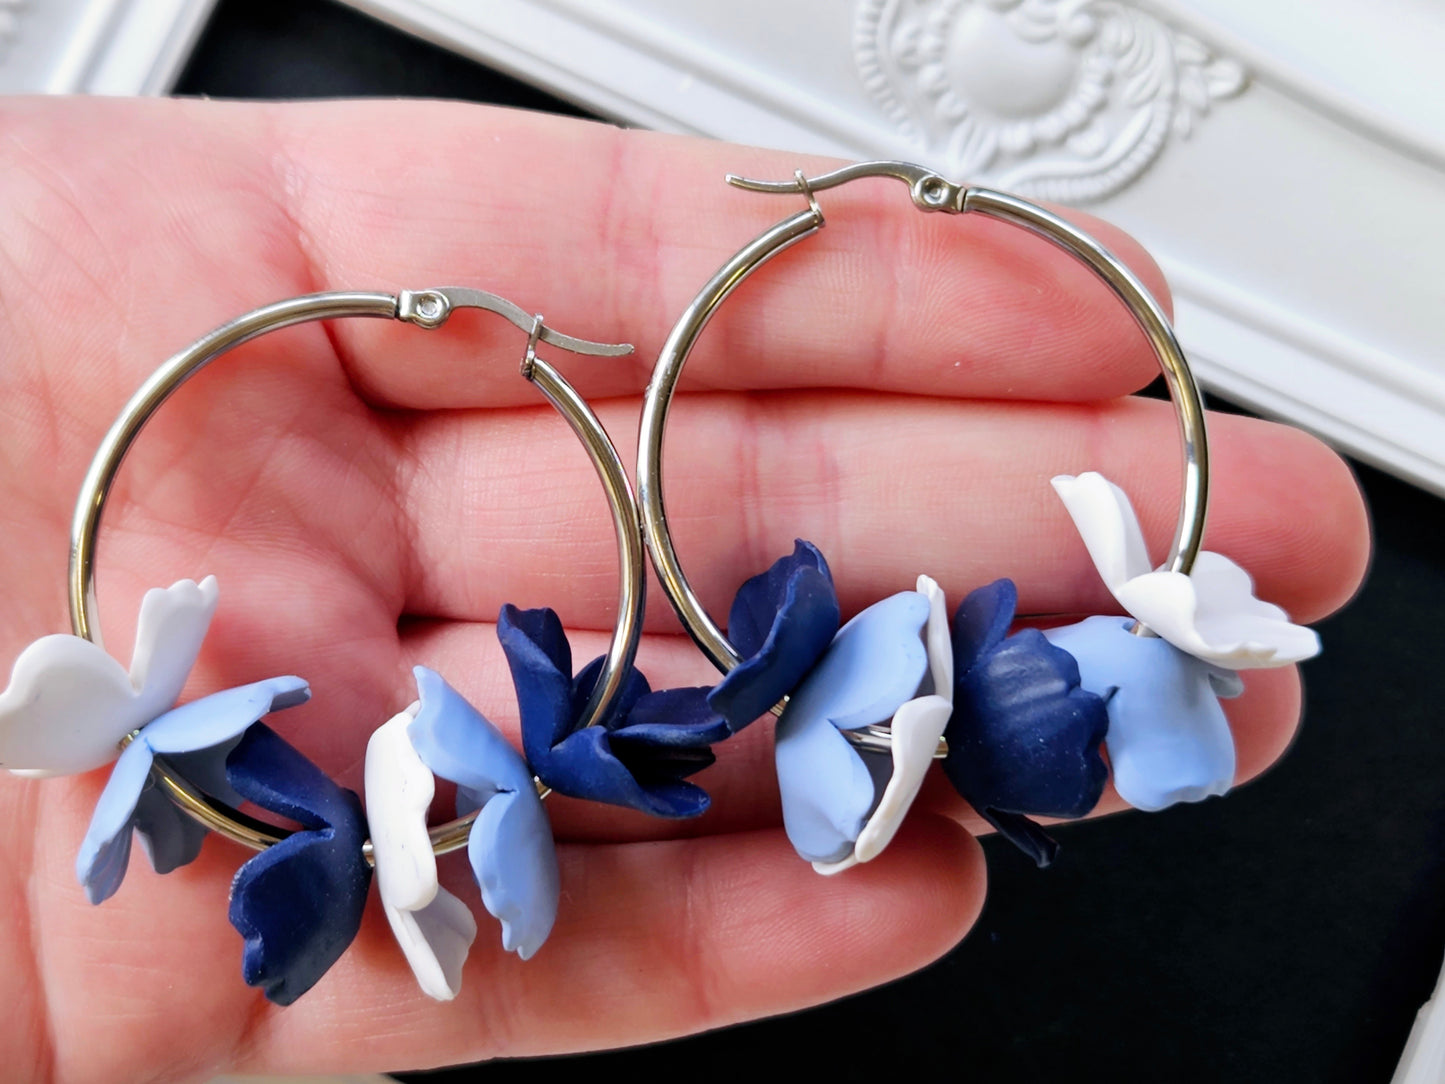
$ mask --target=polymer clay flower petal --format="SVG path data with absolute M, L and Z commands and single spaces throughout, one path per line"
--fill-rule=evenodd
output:
M 877 805 L 858 834 L 851 861 L 830 865 L 815 864 L 816 871 L 826 874 L 837 873 L 854 864 L 873 860 L 891 843 L 919 792 L 952 712 L 952 702 L 941 696 L 931 694 L 907 702 L 894 714 L 890 728 L 891 736 L 892 770 Z
M 435 792 L 434 775 L 415 750 L 406 730 L 415 717 L 414 709 L 399 713 L 372 733 L 367 746 L 364 768 L 366 817 L 373 850 L 373 863 L 379 894 L 386 908 L 411 911 L 423 907 L 435 896 L 438 886 L 437 864 L 428 831 L 428 814 Z
M 880 799 L 859 834 L 851 857 L 837 863 L 814 863 L 817 872 L 830 875 L 877 857 L 892 841 L 917 796 L 931 766 L 952 711 L 953 689 L 953 656 L 944 595 L 936 581 L 923 574 L 917 580 L 917 591 L 929 600 L 929 614 L 923 637 L 930 667 L 924 684 L 929 693 L 906 702 L 893 715 L 890 724 L 892 769 Z
M 916 591 L 903 591 L 876 603 L 859 613 L 838 632 L 825 654 L 790 697 L 788 713 L 826 718 L 839 729 L 852 729 L 887 722 L 904 702 L 915 697 L 929 668 L 928 654 L 921 635 L 930 615 L 930 599 Z
M 437 1001 L 452 1001 L 461 989 L 464 965 L 478 930 L 476 919 L 465 902 L 445 888 L 439 887 L 431 901 L 423 907 L 410 910 L 390 908 L 384 909 L 395 938 L 402 949 L 423 993 Z
M 143 740 L 158 755 L 193 753 L 234 740 L 251 725 L 268 714 L 303 704 L 310 699 L 310 688 L 305 680 L 295 676 L 281 676 L 218 692 L 166 712 L 144 727 L 137 740 Z
M 682 780 L 713 761 L 707 745 L 722 730 L 717 715 L 690 713 L 659 738 L 657 712 L 647 711 L 638 730 L 628 727 L 630 712 L 651 692 L 643 674 L 630 670 L 619 696 L 601 725 L 577 728 L 578 718 L 601 672 L 601 660 L 594 661 L 574 679 L 566 672 L 572 661 L 559 618 L 550 610 L 521 611 L 506 605 L 499 618 L 498 635 L 511 668 L 519 705 L 524 748 L 531 768 L 544 784 L 562 794 L 636 809 L 650 815 L 675 818 L 700 815 L 708 806 L 706 791 Z M 673 706 L 698 708 L 692 699 L 668 700 Z
M 1156 811 L 1179 802 L 1192 802 L 1224 793 L 1233 785 L 1236 749 L 1217 692 L 1240 688 L 1218 669 L 1157 638 L 1131 634 L 1132 619 L 1097 615 L 1074 625 L 1047 631 L 1048 640 L 1069 652 L 1076 661 L 1084 686 L 1106 698 L 1109 721 L 1107 744 L 1115 787 L 1126 802 L 1141 810 Z
M 710 687 L 685 687 L 645 692 L 633 701 L 622 720 L 613 715 L 607 725 L 614 742 L 645 743 L 657 756 L 666 756 L 672 751 L 689 756 L 695 751 L 726 740 L 733 733 L 726 720 L 716 713 L 707 702 Z M 578 675 L 578 685 L 590 689 L 603 662 L 599 657 Z
M 142 833 L 144 847 L 157 873 L 166 873 L 195 859 L 205 831 L 150 785 L 150 770 L 156 754 L 190 754 L 186 767 L 196 769 L 208 751 L 213 762 L 224 762 L 224 756 L 247 728 L 265 715 L 306 701 L 310 694 L 305 680 L 284 676 L 215 694 L 170 711 L 143 728 L 121 753 L 98 803 L 77 857 L 77 877 L 93 904 L 101 903 L 118 889 L 126 872 L 133 830 Z M 204 778 L 222 774 L 215 769 L 198 773 Z M 206 791 L 199 778 L 186 776 Z M 228 792 L 212 796 L 229 799 Z
M 785 829 L 792 845 L 803 858 L 816 864 L 839 863 L 851 858 L 859 834 L 876 799 L 878 787 L 871 767 L 824 714 L 795 712 L 791 704 L 779 720 L 775 736 L 775 756 Z M 886 762 L 874 757 L 881 771 Z
M 1055 849 L 1043 831 L 1025 820 L 1026 816 L 1083 817 L 1100 799 L 1109 773 L 1100 751 L 1110 719 L 1102 700 L 1082 685 L 1076 660 L 1034 628 L 1009 635 L 1018 599 L 1013 582 L 1003 579 L 968 594 L 955 616 L 953 641 L 955 674 L 954 710 L 946 732 L 949 750 L 943 769 L 958 792 L 979 812 L 1042 865 L 1051 860 Z
M 954 694 L 954 668 L 953 649 L 944 593 L 936 581 L 926 575 L 919 575 L 915 589 L 929 601 L 929 614 L 924 631 L 924 642 L 929 664 L 929 674 L 932 684 L 930 692 L 952 702 Z
M 777 561 L 768 571 L 745 582 L 736 594 L 730 614 L 728 635 L 743 660 L 709 693 L 709 705 L 727 720 L 733 733 L 742 729 L 791 693 L 826 650 L 839 630 L 841 614 L 830 571 L 820 551 L 809 542 L 797 539 L 793 554 Z
M 710 707 L 706 688 L 687 688 L 652 691 L 640 671 L 631 671 L 615 706 L 602 725 L 606 732 L 604 756 L 614 758 L 625 771 L 612 804 L 626 805 L 660 817 L 692 817 L 706 811 L 710 800 L 703 788 L 682 781 L 716 762 L 710 745 L 726 740 L 733 733 L 726 720 Z M 585 666 L 574 681 L 574 716 L 578 719 L 602 671 L 604 659 L 600 657 Z
M 227 767 L 231 783 L 238 793 L 262 808 L 296 821 L 302 829 L 247 861 L 234 876 L 229 919 L 245 940 L 242 977 L 249 985 L 261 987 L 270 1001 L 287 1006 L 311 988 L 340 957 L 358 933 L 372 873 L 361 852 L 367 828 L 359 797 L 336 784 L 263 723 L 253 725 L 229 755 Z
M 1246 571 L 1224 556 L 1206 550 L 1200 553 L 1190 575 L 1158 571 L 1141 576 L 1120 587 L 1116 594 L 1124 608 L 1177 647 L 1202 660 L 1235 670 L 1282 666 L 1313 657 L 1321 651 L 1320 639 L 1313 629 L 1291 623 L 1284 609 L 1254 598 L 1252 580 Z
M 169 708 L 178 698 L 195 663 L 217 607 L 219 594 L 215 576 L 208 576 L 199 583 L 184 579 L 165 589 L 150 589 L 142 599 L 130 671 L 131 682 L 152 718 Z
M 534 783 L 532 771 L 499 731 L 436 673 L 418 666 L 415 672 L 422 699 L 415 718 L 407 727 L 408 738 L 423 763 L 436 775 L 458 784 L 457 815 L 480 811 L 469 836 L 468 854 L 486 909 L 501 922 L 503 947 L 529 959 L 545 941 L 555 921 L 560 895 L 560 879 L 551 827 Z M 456 930 L 460 915 L 450 925 Z
M 775 751 L 785 828 L 797 852 L 816 865 L 853 864 L 855 843 L 886 782 L 889 765 L 883 757 L 864 758 L 839 731 L 889 721 L 905 702 L 916 698 L 930 666 L 921 633 L 930 616 L 930 599 L 917 592 L 901 592 L 865 609 L 839 631 L 827 651 L 790 698 L 775 730 Z
M 560 897 L 560 880 L 550 822 L 534 789 L 499 793 L 482 806 L 469 838 L 468 855 L 487 910 L 501 922 L 503 948 L 525 960 L 532 958 L 545 942 L 554 925 Z
M 72 635 L 46 636 L 28 645 L 15 662 L 9 686 L 0 695 L 0 764 L 13 771 L 22 770 L 30 774 L 70 774 L 88 771 L 115 760 L 121 738 L 150 720 L 123 667 L 96 645 Z
M 167 874 L 196 860 L 209 830 L 186 813 L 152 780 L 142 791 L 135 808 L 133 823 L 135 837 L 156 874 Z M 220 750 L 222 762 L 229 748 L 223 746 Z M 187 775 L 188 783 L 193 780 Z
M 143 790 L 148 785 L 153 753 L 143 741 L 137 740 L 122 751 L 101 794 L 77 857 L 76 874 L 91 904 L 99 904 L 117 891 L 126 873 L 131 849 L 135 811 Z
M 365 764 L 366 810 L 379 893 L 388 922 L 423 992 L 436 1000 L 451 1000 L 459 993 L 463 967 L 478 927 L 467 906 L 438 884 L 436 861 L 427 827 L 427 815 L 435 790 L 433 774 L 418 756 L 407 733 L 414 711 L 402 712 L 374 732 L 368 743 Z
M 524 750 L 528 762 L 535 767 L 540 759 L 545 759 L 552 746 L 566 738 L 573 729 L 572 707 L 573 701 L 572 658 L 571 649 L 560 620 L 554 612 L 546 608 L 522 610 L 507 603 L 500 612 L 497 632 L 511 671 L 519 702 Z
M 577 730 L 540 760 L 532 759 L 532 764 L 542 782 L 560 794 L 635 809 L 652 816 L 671 818 L 697 817 L 707 809 L 710 802 L 705 790 L 680 778 L 713 763 L 710 751 L 703 751 L 704 759 L 681 760 L 674 749 L 665 749 L 666 758 L 652 756 L 646 751 L 636 759 L 637 767 L 622 758 L 634 749 L 625 740 L 617 741 L 605 727 L 595 726 Z M 648 770 L 660 771 L 661 777 L 649 777 Z
M 1040 825 L 1023 815 L 1002 811 L 989 806 L 976 811 L 1003 838 L 1007 840 L 1034 862 L 1039 869 L 1048 868 L 1057 857 L 1060 845 Z
M 151 721 L 175 701 L 196 658 L 216 604 L 217 590 L 213 576 L 198 585 L 188 580 L 148 592 L 142 604 L 131 671 L 127 671 L 98 646 L 76 636 L 60 635 L 45 636 L 29 645 L 15 662 L 9 686 L 0 695 L 0 766 L 25 775 L 73 774 L 91 770 L 115 760 L 121 738 Z
M 1204 661 L 1234 669 L 1283 666 L 1311 657 L 1320 651 L 1319 638 L 1313 630 L 1291 623 L 1283 609 L 1255 598 L 1251 577 L 1234 562 L 1217 553 L 1201 551 L 1191 574 L 1153 570 L 1134 509 L 1125 493 L 1096 472 L 1076 476 L 1061 475 L 1051 480 L 1073 519 L 1104 582 L 1127 612 L 1178 648 Z

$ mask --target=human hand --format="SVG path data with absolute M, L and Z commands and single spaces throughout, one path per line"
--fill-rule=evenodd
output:
M 30 100 L 3 103 L 0 243 L 0 536 L 5 542 L 3 660 L 40 635 L 65 630 L 64 561 L 71 504 L 96 443 L 127 397 L 164 358 L 227 318 L 278 298 L 319 290 L 472 285 L 510 297 L 572 335 L 638 344 L 634 360 L 557 359 L 625 451 L 635 433 L 639 391 L 671 321 L 717 264 L 782 212 L 777 199 L 727 191 L 723 171 L 788 177 L 802 158 L 516 113 L 433 103 L 248 106 L 204 103 Z M 239 982 L 240 939 L 226 921 L 226 892 L 244 851 L 213 838 L 196 863 L 161 879 L 138 869 L 115 898 L 93 909 L 74 882 L 74 856 L 105 775 L 40 781 L 0 778 L 0 889 L 8 930 L 0 942 L 0 999 L 12 1007 L 0 1050 L 17 1077 L 68 1081 L 204 1077 L 215 1072 L 391 1069 L 644 1042 L 814 1004 L 912 971 L 953 946 L 976 917 L 986 884 L 973 816 L 935 779 L 890 850 L 868 866 L 825 880 L 794 855 L 781 830 L 767 727 L 756 725 L 719 749 L 719 764 L 701 777 L 714 806 L 700 821 L 672 822 L 553 797 L 564 893 L 555 933 L 530 963 L 505 955 L 486 915 L 456 1002 L 424 999 L 374 905 L 355 944 L 313 992 L 282 1010 Z M 1173 415 L 1166 403 L 1117 399 L 1153 377 L 1154 358 L 1121 305 L 1066 254 L 999 222 L 921 217 L 895 192 L 857 185 L 828 195 L 830 228 L 743 287 L 699 347 L 671 422 L 669 516 L 679 548 L 711 612 L 803 535 L 829 554 L 846 613 L 932 573 L 952 599 L 1003 574 L 1020 583 L 1022 613 L 1076 614 L 1114 610 L 1047 478 L 1095 468 L 1130 491 L 1156 552 L 1172 530 L 1178 484 Z M 371 320 L 290 329 L 245 346 L 181 391 L 150 426 L 120 478 L 101 546 L 99 584 L 110 651 L 126 659 L 142 593 L 185 576 L 218 575 L 222 602 L 187 697 L 281 672 L 306 676 L 316 698 L 273 723 L 339 781 L 358 790 L 366 734 L 411 700 L 411 665 L 434 667 L 515 737 L 514 697 L 492 624 L 502 602 L 558 608 L 582 659 L 601 652 L 611 626 L 617 571 L 605 504 L 575 439 L 515 371 L 523 340 L 502 321 L 461 313 L 437 333 Z M 1213 417 L 1214 497 L 1207 543 L 1254 573 L 1260 594 L 1307 623 L 1338 607 L 1358 585 L 1368 549 L 1363 509 L 1346 467 L 1312 438 L 1259 421 Z M 1228 704 L 1243 779 L 1263 770 L 1288 743 L 1300 710 L 1296 671 L 1252 671 L 1244 697 Z M 659 688 L 715 679 L 654 592 L 640 664 Z M 1164 284 L 1140 248 L 1100 222 L 1073 216 L 1137 268 L 1161 297 Z M 475 905 L 466 863 L 447 860 L 443 880 Z

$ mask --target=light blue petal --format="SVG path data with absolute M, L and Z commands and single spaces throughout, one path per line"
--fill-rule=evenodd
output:
M 131 831 L 136 807 L 148 780 L 154 755 L 143 737 L 138 737 L 123 750 L 99 799 L 77 857 L 76 874 L 92 904 L 99 904 L 114 894 L 125 877 L 131 846 Z
M 157 786 L 152 784 L 145 787 L 138 800 L 132 822 L 136 836 L 157 874 L 165 874 L 192 862 L 198 856 L 208 830 L 182 810 Z
M 457 784 L 457 809 L 459 816 L 480 810 L 469 837 L 468 855 L 487 910 L 501 922 L 504 948 L 528 959 L 542 946 L 554 924 L 559 902 L 560 880 L 550 822 L 538 796 L 532 771 L 504 736 L 436 673 L 420 666 L 415 670 L 422 706 L 407 731 L 420 758 L 434 774 Z
M 306 681 L 297 677 L 287 676 L 274 678 L 248 685 L 218 692 L 162 714 L 144 728 L 142 732 L 151 748 L 157 754 L 186 753 L 234 741 L 250 726 L 265 715 L 303 703 L 311 697 Z
M 778 722 L 775 739 L 775 755 L 785 826 L 790 842 L 805 860 L 834 863 L 848 856 L 876 800 L 877 788 L 867 765 L 844 736 L 824 715 L 806 715 L 797 709 L 793 700 Z
M 1106 742 L 1116 789 L 1130 806 L 1154 812 L 1179 802 L 1190 802 L 1225 793 L 1234 782 L 1235 746 L 1214 686 L 1221 676 L 1219 669 L 1176 649 L 1160 638 L 1132 635 L 1132 618 L 1096 616 L 1074 625 L 1046 632 L 1047 639 L 1072 654 L 1079 665 L 1082 687 L 1105 698 L 1110 721 Z
M 543 945 L 554 924 L 559 904 L 560 879 L 550 824 L 534 786 L 526 789 L 497 795 L 483 806 L 469 836 L 468 855 L 487 910 L 502 923 L 503 947 L 528 960 Z
M 796 711 L 801 719 L 825 718 L 838 728 L 851 729 L 887 722 L 904 702 L 916 697 L 929 663 L 920 633 L 929 618 L 930 604 L 924 595 L 911 591 L 898 593 L 863 610 L 839 631 L 824 655 L 790 699 L 790 713 Z
M 533 775 L 520 755 L 500 732 L 438 674 L 424 667 L 416 667 L 414 671 L 421 700 L 420 712 L 406 728 L 418 755 L 434 774 L 472 792 L 473 799 L 479 806 L 495 793 L 534 788 Z

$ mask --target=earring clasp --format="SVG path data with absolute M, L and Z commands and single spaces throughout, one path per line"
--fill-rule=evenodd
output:
M 540 318 L 528 313 L 520 306 L 495 294 L 471 288 L 457 287 L 444 287 L 419 290 L 402 290 L 396 296 L 395 318 L 426 329 L 434 329 L 444 324 L 455 309 L 462 308 L 482 309 L 501 316 L 519 329 L 540 341 L 579 355 L 609 357 L 627 356 L 635 350 L 631 344 L 609 344 L 569 336 L 542 324 Z
M 895 161 L 880 161 L 850 164 L 815 178 L 808 178 L 799 169 L 792 181 L 769 181 L 752 179 L 733 174 L 726 174 L 726 181 L 735 187 L 748 191 L 775 194 L 799 192 L 807 196 L 816 212 L 817 206 L 812 194 L 816 191 L 839 186 L 857 180 L 876 177 L 897 179 L 908 185 L 915 206 L 922 211 L 955 214 L 967 211 L 968 188 L 950 181 L 936 172 L 915 164 Z

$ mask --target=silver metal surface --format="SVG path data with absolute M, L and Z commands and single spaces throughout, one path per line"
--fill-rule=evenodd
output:
M 662 588 L 692 639 L 721 672 L 727 673 L 742 659 L 703 607 L 681 567 L 668 527 L 663 488 L 663 449 L 668 412 L 681 372 L 702 331 L 732 291 L 774 256 L 823 227 L 824 221 L 815 193 L 860 179 L 889 178 L 905 183 L 916 208 L 926 212 L 979 213 L 1018 225 L 1062 248 L 1094 271 L 1128 307 L 1158 357 L 1178 417 L 1185 472 L 1178 521 L 1166 568 L 1189 574 L 1199 551 L 1207 513 L 1209 462 L 1202 400 L 1182 349 L 1159 304 L 1128 266 L 1084 232 L 1042 207 L 1003 193 L 959 185 L 922 166 L 901 162 L 864 162 L 808 179 L 799 171 L 791 181 L 762 181 L 727 175 L 728 184 L 753 192 L 804 195 L 810 206 L 773 226 L 736 253 L 704 286 L 674 325 L 659 355 L 644 402 L 639 439 L 637 482 L 646 544 Z M 882 751 L 892 746 L 886 726 L 843 732 L 856 746 Z M 1152 634 L 1138 622 L 1133 629 L 1142 636 Z M 786 701 L 771 709 L 780 715 Z M 947 753 L 941 742 L 938 757 Z
M 260 335 L 305 322 L 346 317 L 395 318 L 429 330 L 441 326 L 458 308 L 495 312 L 529 334 L 522 374 L 538 387 L 580 438 L 599 476 L 612 513 L 621 566 L 618 619 L 599 681 L 581 716 L 580 725 L 592 725 L 609 709 L 635 656 L 640 633 L 645 588 L 643 546 L 637 503 L 618 453 L 595 414 L 558 372 L 535 354 L 540 341 L 583 355 L 614 357 L 631 353 L 631 345 L 597 343 L 560 334 L 506 299 L 475 289 L 449 287 L 400 293 L 332 292 L 293 298 L 260 308 L 216 329 L 164 363 L 131 398 L 103 440 L 83 482 L 72 527 L 69 584 L 70 615 L 74 634 L 101 645 L 99 616 L 94 582 L 98 535 L 106 503 L 123 461 L 148 420 L 187 380 L 224 353 Z M 160 757 L 153 768 L 157 781 L 186 813 L 213 831 L 257 850 L 285 839 L 291 832 L 248 816 L 198 791 Z M 474 814 L 430 829 L 434 851 L 439 855 L 465 846 Z M 370 841 L 363 848 L 370 859 Z

